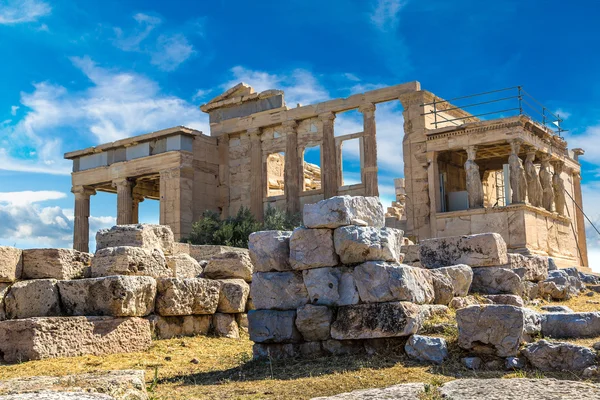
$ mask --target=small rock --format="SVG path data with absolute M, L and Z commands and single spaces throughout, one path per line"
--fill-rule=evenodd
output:
M 495 359 L 493 360 L 492 360 L 485 362 L 485 367 L 487 370 L 491 370 L 494 371 L 503 369 L 504 365 L 504 362 L 501 360 Z
M 477 357 L 466 357 L 461 359 L 462 364 L 467 368 L 473 370 L 477 370 L 481 368 L 482 362 L 481 358 Z
M 532 365 L 535 368 L 545 371 L 560 371 L 564 370 L 575 371 L 581 371 L 588 367 L 595 365 L 596 359 L 596 353 L 590 349 L 586 347 L 564 342 L 549 342 L 545 340 L 541 340 L 535 343 L 527 345 L 522 352 Z
M 595 350 L 600 351 L 600 342 L 595 342 L 592 346 Z
M 552 312 L 556 313 L 560 312 L 567 313 L 573 313 L 574 311 L 570 308 L 566 306 L 556 305 L 546 305 L 541 307 L 541 309 L 548 312 Z
M 521 369 L 525 367 L 526 361 L 524 358 L 518 357 L 507 357 L 505 361 L 505 369 L 510 370 Z
M 502 294 L 498 295 L 489 295 L 483 296 L 490 300 L 495 304 L 501 304 L 512 305 L 518 307 L 524 307 L 524 303 L 522 298 L 517 295 Z
M 448 356 L 448 351 L 445 339 L 418 335 L 412 335 L 407 342 L 405 346 L 405 350 L 409 357 L 416 359 L 416 360 L 430 362 L 437 364 L 441 364 Z
M 591 378 L 596 376 L 600 373 L 599 372 L 598 366 L 594 365 L 595 366 L 591 366 L 584 369 L 582 375 L 585 378 Z
M 197 358 L 193 358 L 190 362 L 190 363 L 195 364 L 199 364 L 199 360 Z

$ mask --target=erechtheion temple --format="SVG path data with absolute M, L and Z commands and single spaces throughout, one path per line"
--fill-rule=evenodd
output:
M 410 82 L 316 104 L 287 108 L 282 91 L 272 89 L 257 94 L 249 85 L 239 84 L 200 107 L 210 118 L 210 135 L 180 126 L 68 153 L 64 157 L 73 161 L 72 190 L 75 195 L 74 249 L 88 252 L 90 197 L 98 191 L 117 193 L 117 224 L 137 223 L 139 202 L 147 199 L 160 199 L 160 223 L 171 227 L 177 239 L 185 237 L 206 209 L 217 211 L 224 217 L 234 214 L 242 206 L 249 207 L 259 220 L 268 205 L 283 208 L 290 212 L 299 212 L 304 205 L 337 195 L 378 196 L 378 170 L 375 111 L 378 103 L 399 101 L 403 107 L 404 126 L 398 126 L 397 141 L 403 140 L 403 168 L 398 162 L 396 185 L 397 200 L 388 207 L 387 224 L 404 230 L 406 236 L 416 241 L 429 238 L 495 232 L 502 235 L 512 253 L 551 255 L 560 266 L 587 266 L 587 258 L 578 157 L 584 153 L 581 149 L 568 150 L 565 140 L 521 111 L 515 116 L 484 120 L 422 89 L 418 82 Z M 360 183 L 345 184 L 342 174 L 342 147 L 350 140 L 358 141 L 360 152 Z M 363 131 L 339 136 L 334 131 L 335 114 L 356 109 L 363 115 Z M 305 149 L 319 148 L 320 166 L 305 160 Z

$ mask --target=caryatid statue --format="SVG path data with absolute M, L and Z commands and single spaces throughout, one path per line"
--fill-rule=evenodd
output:
M 539 175 L 540 181 L 542 188 L 542 205 L 547 211 L 554 212 L 554 192 L 552 182 L 552 174 L 550 171 L 550 156 L 546 154 L 541 157 L 541 167 Z
M 552 163 L 554 170 L 554 174 L 552 178 L 552 185 L 554 192 L 554 197 L 555 209 L 558 214 L 564 215 L 566 202 L 564 182 L 561 176 L 562 171 L 564 165 L 562 161 L 556 161 Z
M 510 142 L 511 149 L 511 153 L 509 157 L 510 185 L 512 192 L 512 196 L 511 203 L 521 203 L 525 202 L 527 187 L 525 172 L 522 162 L 518 155 L 522 141 L 521 139 L 515 139 Z
M 530 204 L 536 207 L 542 207 L 542 200 L 543 192 L 541 183 L 538 174 L 537 169 L 533 163 L 535 159 L 536 155 L 536 151 L 529 151 L 527 155 L 524 165 L 527 184 L 527 192 L 528 200 Z
M 467 155 L 467 161 L 465 162 L 466 182 L 466 187 L 468 195 L 469 208 L 482 208 L 484 199 L 483 192 L 483 187 L 478 166 L 475 162 L 476 152 L 476 146 L 471 145 L 465 148 Z

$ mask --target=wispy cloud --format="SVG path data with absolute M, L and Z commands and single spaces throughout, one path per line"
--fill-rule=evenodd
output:
M 175 34 L 171 35 L 160 35 L 156 42 L 156 50 L 151 53 L 151 64 L 158 66 L 161 70 L 168 71 L 172 71 L 189 58 L 196 52 L 185 36 L 181 34 Z
M 8 0 L 0 4 L 0 24 L 10 25 L 15 24 L 31 22 L 35 22 L 40 18 L 50 14 L 52 9 L 48 3 L 38 0 Z
M 0 203 L 19 204 L 29 204 L 47 201 L 52 200 L 56 200 L 64 198 L 67 196 L 65 193 L 57 191 L 21 191 L 17 192 L 0 192 Z
M 377 0 L 370 16 L 371 22 L 379 29 L 383 31 L 389 31 L 397 28 L 399 20 L 399 12 L 406 3 L 404 0 Z
M 376 36 L 375 45 L 386 67 L 394 74 L 398 76 L 404 74 L 412 68 L 410 63 L 408 47 L 404 38 L 400 33 L 400 13 L 407 4 L 408 0 L 375 0 L 372 11 L 369 15 L 370 22 L 375 29 Z
M 17 110 L 21 107 L 17 106 L 11 106 L 11 114 L 12 116 L 16 116 Z

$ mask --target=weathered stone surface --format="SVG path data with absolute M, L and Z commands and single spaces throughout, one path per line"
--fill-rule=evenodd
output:
M 22 265 L 22 250 L 12 247 L 4 246 L 0 246 L 0 282 L 13 282 L 16 280 L 21 278 L 23 266 Z
M 221 284 L 217 281 L 200 278 L 190 278 L 186 279 L 174 278 L 162 278 L 157 280 L 157 292 L 155 309 L 158 314 L 162 316 L 194 315 L 201 314 L 212 314 L 216 312 L 219 301 L 219 294 Z
M 73 279 L 86 277 L 89 273 L 89 267 L 93 258 L 92 254 L 80 252 L 72 249 L 29 249 L 23 251 L 22 260 L 23 266 L 22 279 L 43 279 L 48 278 L 61 280 L 62 279 Z
M 320 341 L 330 339 L 330 330 L 333 317 L 333 311 L 326 306 L 321 306 L 308 304 L 297 309 L 296 326 L 306 341 Z
M 303 270 L 307 269 L 334 266 L 338 265 L 339 261 L 338 256 L 335 252 L 333 237 L 333 231 L 329 229 L 309 229 L 300 227 L 295 229 L 290 238 L 290 265 L 295 270 Z
M 110 276 L 104 277 L 65 281 L 58 281 L 57 285 L 65 314 L 76 316 L 144 316 L 150 314 L 154 309 L 154 304 L 157 287 L 155 279 L 147 276 Z
M 488 294 L 512 294 L 521 295 L 523 290 L 522 281 L 520 277 L 514 272 L 512 270 L 498 267 L 487 267 L 483 268 L 473 268 L 473 279 L 470 291 L 475 293 Z
M 249 237 L 248 247 L 255 272 L 286 271 L 291 270 L 289 259 L 290 247 L 289 242 L 292 231 L 263 231 L 252 233 Z
M 249 254 L 247 250 L 243 251 L 241 249 L 238 251 L 227 252 L 220 255 L 216 256 L 209 260 L 204 270 L 205 277 L 212 279 L 242 279 L 248 282 L 252 281 L 253 266 Z
M 255 273 L 253 281 L 251 285 L 251 297 L 255 308 L 260 309 L 265 309 L 294 310 L 309 302 L 308 293 L 303 281 L 302 274 L 298 272 L 266 272 L 262 273 Z
M 249 250 L 246 249 L 228 246 L 214 245 L 193 245 L 189 244 L 189 255 L 193 258 L 200 262 L 204 260 L 209 260 L 215 257 L 221 256 L 226 253 L 235 252 L 245 253 Z
M 522 308 L 524 325 L 523 332 L 523 342 L 532 342 L 536 338 L 538 338 L 541 334 L 543 314 L 537 312 L 537 311 L 527 308 Z
M 480 304 L 478 300 L 474 297 L 469 295 L 470 296 L 460 297 L 454 297 L 450 303 L 449 302 L 449 307 L 455 309 L 459 309 L 474 305 L 478 305 Z
M 117 275 L 151 276 L 155 278 L 172 277 L 174 272 L 167 267 L 165 257 L 161 249 L 151 249 L 123 246 L 117 247 L 108 247 L 97 251 L 92 261 L 91 273 L 92 277 L 99 277 Z
M 4 301 L 5 305 L 6 317 L 9 319 L 18 319 L 36 317 L 57 316 L 61 315 L 61 310 L 59 293 L 56 279 L 35 279 L 37 280 L 22 281 L 15 283 L 9 288 Z
M 543 310 L 549 312 L 556 313 L 560 312 L 565 313 L 572 313 L 574 312 L 571 308 L 567 306 L 557 305 L 546 305 L 539 307 Z
M 360 263 L 368 261 L 386 261 L 399 263 L 402 262 L 403 257 L 401 252 L 403 231 L 391 228 L 381 228 L 354 226 L 346 226 L 335 229 L 334 234 L 334 242 L 335 250 L 343 264 L 349 264 Z
M 579 338 L 600 336 L 600 312 L 591 312 L 571 313 L 560 312 L 556 313 L 548 313 L 542 314 L 541 331 L 542 335 L 546 337 L 561 338 Z
M 539 288 L 538 283 L 529 281 L 522 281 L 522 289 L 523 287 L 522 295 L 523 299 L 529 301 L 533 300 L 537 298 L 539 293 Z
M 259 343 L 281 343 L 298 342 L 302 340 L 302 336 L 295 326 L 296 314 L 295 310 L 284 311 L 266 310 L 253 310 L 248 313 L 249 330 L 250 340 Z
M 203 269 L 199 262 L 187 254 L 181 252 L 181 254 L 166 256 L 166 265 L 172 272 L 171 276 L 179 278 L 196 278 L 201 276 Z
M 446 340 L 441 338 L 417 335 L 412 335 L 408 340 L 405 346 L 405 350 L 409 357 L 416 359 L 416 360 L 430 362 L 437 364 L 441 364 L 448 356 L 448 352 Z
M 422 315 L 420 311 L 420 307 L 414 304 L 406 302 L 388 302 L 390 303 L 363 304 L 339 307 L 336 318 L 331 327 L 331 335 L 333 339 L 342 340 L 380 338 L 389 337 L 408 336 L 417 332 L 422 324 Z
M 239 339 L 239 328 L 236 321 L 234 314 L 215 313 L 212 319 L 213 331 L 216 336 L 237 339 Z
M 354 277 L 361 301 L 368 303 L 394 301 L 398 300 L 403 301 L 407 301 L 419 304 L 429 303 L 433 302 L 435 295 L 433 285 L 430 277 L 427 271 L 420 268 L 403 265 L 396 265 L 383 262 L 366 262 L 356 267 L 354 271 Z
M 441 305 L 448 305 L 454 297 L 454 289 L 451 281 L 449 277 L 443 274 L 430 274 L 432 283 L 434 288 L 435 297 L 434 298 L 434 303 Z
M 305 204 L 303 212 L 303 217 L 304 225 L 308 228 L 329 228 L 334 229 L 343 226 L 351 225 L 364 226 L 370 226 L 378 228 L 384 227 L 385 223 L 384 210 L 382 205 L 378 197 L 346 196 L 336 196 L 320 201 L 315 204 Z
M 516 253 L 508 253 L 508 262 L 500 267 L 511 269 L 523 269 L 523 274 L 522 279 L 524 280 L 536 282 L 544 280 L 548 277 L 548 273 L 549 257 L 537 256 L 526 256 Z
M 135 317 L 120 318 L 106 317 L 52 317 L 48 318 L 33 318 L 14 320 L 0 321 L 0 351 L 5 361 L 10 363 L 31 360 L 59 357 L 71 357 L 85 355 L 100 355 L 118 353 L 144 351 L 150 347 L 151 343 L 150 325 L 147 320 Z
M 219 280 L 221 286 L 217 311 L 221 313 L 244 313 L 246 306 L 246 302 L 250 291 L 250 287 L 243 279 L 225 279 L 223 280 Z
M 17 378 L 0 381 L 0 396 L 23 394 L 27 393 L 38 394 L 45 392 L 66 391 L 81 395 L 85 392 L 107 395 L 119 400 L 148 400 L 145 381 L 145 374 L 143 370 L 118 370 L 58 377 L 46 376 L 37 376 L 22 378 Z
M 339 356 L 357 354 L 364 352 L 364 345 L 363 340 L 338 340 L 330 339 L 322 342 L 323 350 L 327 353 L 332 355 Z
M 421 399 L 421 396 L 424 392 L 426 386 L 422 383 L 407 383 L 380 389 L 366 389 L 353 391 L 348 393 L 344 393 L 333 396 L 325 397 L 316 397 L 311 400 L 353 400 L 388 399 L 417 400 Z
M 524 356 L 528 359 L 532 366 L 543 371 L 560 371 L 565 370 L 576 371 L 580 371 L 595 364 L 596 360 L 596 352 L 586 347 L 564 342 L 549 342 L 545 340 L 541 340 L 537 342 L 527 345 L 522 352 Z
M 443 267 L 430 270 L 431 274 L 438 275 L 444 275 L 449 277 L 452 283 L 454 296 L 462 297 L 467 295 L 471 286 L 473 279 L 473 269 L 467 265 L 455 265 L 453 266 Z
M 449 237 L 430 239 L 420 241 L 420 262 L 426 268 L 436 268 L 460 264 L 464 264 L 474 267 L 481 267 L 507 264 L 508 260 L 506 244 L 501 236 L 496 233 L 486 233 L 474 235 Z
M 237 323 L 239 328 L 242 329 L 247 332 L 248 330 L 248 322 L 247 313 L 239 313 L 235 314 L 236 321 Z
M 538 283 L 539 289 L 539 295 L 544 298 L 549 297 L 556 300 L 565 300 L 578 295 L 581 289 L 583 289 L 583 285 L 578 275 L 569 269 L 563 269 L 550 271 L 547 279 Z
M 484 297 L 491 301 L 491 302 L 495 304 L 499 304 L 512 305 L 518 307 L 524 307 L 524 303 L 522 298 L 518 295 L 502 294 L 497 295 L 485 295 Z
M 465 357 L 461 359 L 462 364 L 467 368 L 472 370 L 476 370 L 480 369 L 482 365 L 482 361 L 481 358 L 477 357 Z
M 419 254 L 420 250 L 419 249 L 420 245 L 411 244 L 413 245 L 403 245 L 401 248 L 401 253 L 404 254 L 404 258 L 403 262 L 408 265 L 412 265 L 412 264 L 420 261 Z
M 5 306 L 5 297 L 7 293 L 10 286 L 10 284 L 6 283 L 0 283 L 0 321 L 4 320 L 6 319 Z
M 133 224 L 131 225 L 122 225 L 114 226 L 109 229 L 102 229 L 97 232 L 96 237 L 96 251 L 106 248 L 115 247 L 127 246 L 144 248 L 150 250 L 159 249 L 165 254 L 169 255 L 174 254 L 174 236 L 169 226 L 164 225 L 146 224 Z
M 443 305 L 429 304 L 425 304 L 420 306 L 422 316 L 425 320 L 430 318 L 434 316 L 447 316 L 450 311 L 449 307 Z
M 521 308 L 507 305 L 488 305 L 484 306 L 472 306 L 457 310 L 456 315 L 459 335 L 457 344 L 462 348 L 480 353 L 494 354 L 500 357 L 516 356 L 521 342 L 524 328 L 524 315 Z
M 310 303 L 333 306 L 334 305 L 338 306 L 356 304 L 360 301 L 354 278 L 352 269 L 347 267 L 326 267 L 322 268 L 311 269 L 302 271 L 304 283 L 308 293 Z
M 159 339 L 169 339 L 175 337 L 186 336 L 207 335 L 210 331 L 212 320 L 212 315 L 198 315 L 176 316 L 163 317 L 158 315 L 152 315 L 147 318 L 150 321 L 153 334 Z

